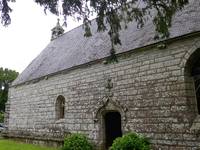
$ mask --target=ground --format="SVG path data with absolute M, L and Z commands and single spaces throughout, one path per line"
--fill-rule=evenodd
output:
M 57 148 L 52 148 L 39 146 L 30 144 L 26 144 L 13 141 L 9 140 L 0 139 L 0 150 L 60 150 L 59 148 L 55 149 Z

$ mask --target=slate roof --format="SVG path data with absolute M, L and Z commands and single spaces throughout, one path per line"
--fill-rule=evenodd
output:
M 94 19 L 91 29 L 94 36 L 88 38 L 84 37 L 84 31 L 82 25 L 66 33 L 60 37 L 50 42 L 47 46 L 29 65 L 18 77 L 12 84 L 15 85 L 28 81 L 60 71 L 79 65 L 109 56 L 109 51 L 111 48 L 109 37 L 106 32 L 102 33 L 96 32 L 97 26 Z M 200 31 L 200 0 L 190 0 L 190 4 L 185 7 L 182 11 L 177 13 L 174 17 L 171 29 L 170 30 L 170 38 L 181 36 L 193 32 Z M 154 27 L 150 21 L 141 29 L 137 29 L 135 23 L 129 23 L 128 29 L 120 31 L 120 37 L 122 44 L 116 48 L 117 53 L 121 53 L 155 43 L 154 36 Z

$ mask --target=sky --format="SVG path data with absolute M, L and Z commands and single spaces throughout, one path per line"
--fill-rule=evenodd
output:
M 50 41 L 51 35 L 51 29 L 56 26 L 58 16 L 53 15 L 50 13 L 45 14 L 43 8 L 34 2 L 34 0 L 16 0 L 16 2 L 10 5 L 13 10 L 11 14 L 11 24 L 7 27 L 3 27 L 0 23 L 0 67 L 11 69 L 21 73 L 31 62 L 47 45 Z M 68 19 L 68 24 L 67 28 L 63 28 L 67 31 L 74 28 L 81 24 L 81 22 L 75 22 L 72 18 Z M 61 23 L 62 25 L 62 17 L 60 17 Z

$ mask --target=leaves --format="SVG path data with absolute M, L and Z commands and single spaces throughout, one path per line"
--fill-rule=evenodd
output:
M 121 137 L 116 138 L 113 143 L 111 147 L 110 146 L 109 150 L 150 150 L 151 148 L 150 149 L 150 144 L 149 140 L 145 137 L 142 136 L 135 133 L 128 133 L 126 134 Z
M 127 28 L 127 24 L 132 21 L 136 22 L 138 28 L 142 28 L 148 18 L 154 17 L 150 20 L 152 20 L 155 26 L 156 34 L 154 39 L 163 38 L 169 38 L 169 28 L 171 25 L 172 18 L 176 11 L 181 10 L 188 2 L 188 0 L 63 0 L 62 3 L 63 14 L 66 18 L 66 16 L 72 16 L 75 18 L 82 18 L 83 22 L 83 26 L 85 30 L 85 36 L 91 36 L 92 34 L 90 30 L 90 26 L 89 19 L 91 12 L 97 14 L 97 20 L 96 18 L 97 26 L 97 31 L 101 32 L 102 31 L 107 31 L 110 37 L 111 44 L 112 46 L 111 51 L 111 55 L 115 54 L 113 50 L 117 44 L 121 44 L 119 31 L 122 29 L 122 22 L 124 28 Z M 48 6 L 47 8 L 52 8 L 57 7 L 58 0 L 57 1 L 56 6 L 52 1 L 36 0 L 36 2 L 45 7 Z M 57 14 L 57 12 L 51 10 L 55 9 L 49 9 L 52 13 Z M 113 55 L 111 58 L 115 58 Z
M 7 69 L 0 68 L 0 111 L 4 111 L 5 109 L 5 104 L 7 100 L 8 96 L 8 91 L 9 85 L 18 75 L 18 73 L 16 71 Z
M 64 145 L 62 149 L 63 150 L 93 150 L 93 148 L 92 144 L 91 144 L 86 136 L 82 134 L 76 133 L 69 135 L 64 139 Z
M 1 18 L 0 19 L 2 24 L 5 26 L 9 25 L 11 23 L 11 19 L 9 14 L 12 12 L 12 9 L 9 7 L 8 2 L 14 2 L 14 0 L 0 0 L 0 6 Z

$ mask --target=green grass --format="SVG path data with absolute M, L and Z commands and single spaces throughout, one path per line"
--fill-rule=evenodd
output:
M 6 140 L 2 139 L 2 141 L 0 138 L 0 150 L 60 150 L 59 148 L 55 149 L 57 148 L 52 148 L 39 146 L 30 144 L 28 144 L 17 142 L 10 140 Z

